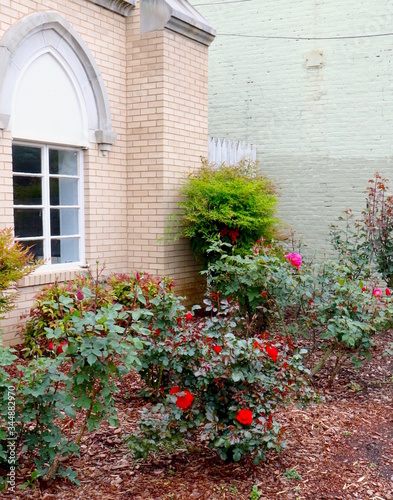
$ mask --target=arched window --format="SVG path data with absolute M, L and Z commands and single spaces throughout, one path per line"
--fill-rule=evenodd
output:
M 88 148 L 90 142 L 97 142 L 102 153 L 106 154 L 114 142 L 117 135 L 112 131 L 109 104 L 104 85 L 97 65 L 89 50 L 77 33 L 59 14 L 52 12 L 39 12 L 26 17 L 14 25 L 5 35 L 0 43 L 0 129 L 7 128 L 11 131 L 13 142 L 14 221 L 16 238 L 30 247 L 37 256 L 44 259 L 46 265 L 65 265 L 83 263 L 84 256 L 83 233 L 83 174 L 82 149 Z

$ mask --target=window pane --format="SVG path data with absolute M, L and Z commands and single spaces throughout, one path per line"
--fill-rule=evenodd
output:
M 49 173 L 57 175 L 78 175 L 77 152 L 73 151 L 49 150 Z
M 43 236 L 42 213 L 42 209 L 15 209 L 14 211 L 15 237 L 38 237 Z
M 75 262 L 79 261 L 79 238 L 71 238 L 69 239 L 64 239 L 60 240 L 52 239 L 51 244 L 51 260 L 52 264 Z
M 33 240 L 31 241 L 22 241 L 18 243 L 22 244 L 25 247 L 29 247 L 29 251 L 38 259 L 43 259 L 43 241 L 41 240 Z
M 78 179 L 60 178 L 50 178 L 50 205 L 78 205 Z
M 42 183 L 40 177 L 14 176 L 13 180 L 14 188 L 14 205 L 42 205 Z
M 51 227 L 51 236 L 77 235 L 79 233 L 78 220 L 78 209 L 51 209 L 50 215 Z
M 13 164 L 13 172 L 34 173 L 41 173 L 41 149 L 37 148 L 22 146 L 12 146 Z

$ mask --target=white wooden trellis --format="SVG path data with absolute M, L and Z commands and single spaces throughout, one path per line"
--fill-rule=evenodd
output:
M 241 160 L 244 159 L 256 161 L 256 146 L 244 141 L 232 141 L 228 139 L 222 139 L 209 137 L 208 144 L 208 162 L 218 165 L 224 163 L 227 165 L 232 165 L 237 163 Z

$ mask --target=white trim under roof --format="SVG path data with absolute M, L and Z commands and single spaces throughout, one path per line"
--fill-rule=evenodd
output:
M 117 13 L 125 17 L 129 17 L 132 10 L 136 5 L 136 0 L 87 0 L 93 3 L 101 6 L 107 9 Z

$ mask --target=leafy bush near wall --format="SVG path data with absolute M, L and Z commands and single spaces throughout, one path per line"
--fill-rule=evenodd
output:
M 337 250 L 340 261 L 350 268 L 350 273 L 367 278 L 382 276 L 389 287 L 393 287 L 393 195 L 389 193 L 389 179 L 383 178 L 378 172 L 369 180 L 366 192 L 366 206 L 359 218 L 355 219 L 351 210 L 347 210 L 344 217 L 339 218 L 339 224 L 333 225 L 331 233 L 333 246 Z
M 151 302 L 163 289 L 173 297 L 172 287 L 174 283 L 169 279 L 155 277 L 147 273 L 123 274 L 112 274 L 108 276 L 103 276 L 104 269 L 97 270 L 94 275 L 90 272 L 63 283 L 54 283 L 44 288 L 37 296 L 26 323 L 24 334 L 26 346 L 25 351 L 26 355 L 37 353 L 41 355 L 48 350 L 46 334 L 47 328 L 58 329 L 62 330 L 62 337 L 55 342 L 55 347 L 62 341 L 66 340 L 71 333 L 70 326 L 74 316 L 94 312 L 99 308 L 118 303 L 123 311 L 129 311 L 140 308 L 150 308 L 155 306 Z M 119 325 L 127 329 L 130 323 L 130 314 L 118 318 Z
M 104 304 L 94 309 L 77 308 L 71 313 L 72 304 L 68 301 L 62 301 L 64 315 L 68 317 L 66 333 L 60 326 L 45 329 L 48 356 L 29 359 L 27 366 L 17 366 L 19 376 L 11 376 L 6 368 L 18 361 L 12 349 L 0 348 L 0 409 L 2 417 L 0 421 L 0 459 L 6 460 L 9 444 L 4 438 L 11 435 L 14 444 L 13 459 L 7 463 L 17 467 L 20 462 L 36 464 L 31 478 L 47 483 L 57 476 L 65 477 L 74 482 L 78 482 L 75 471 L 61 465 L 72 456 L 79 453 L 79 445 L 84 434 L 98 428 L 104 418 L 112 425 L 118 424 L 114 396 L 118 390 L 116 382 L 132 368 L 138 369 L 139 363 L 136 351 L 141 349 L 142 345 L 138 338 L 126 335 L 123 327 L 117 325 L 126 315 L 119 304 Z M 86 299 L 79 294 L 78 300 L 97 303 L 99 298 L 86 290 Z M 77 433 L 71 433 L 71 428 L 78 426 Z
M 307 384 L 307 372 L 302 365 L 302 356 L 306 351 L 296 351 L 290 338 L 279 335 L 270 336 L 267 332 L 245 339 L 242 334 L 244 326 L 237 302 L 223 300 L 217 313 L 208 318 L 195 319 L 190 312 L 180 317 L 168 331 L 143 339 L 148 348 L 140 354 L 142 364 L 156 363 L 160 359 L 160 375 L 154 388 L 156 397 L 160 396 L 159 402 L 153 407 L 144 410 L 136 432 L 128 438 L 130 446 L 137 458 L 145 457 L 152 451 L 172 448 L 185 441 L 199 439 L 217 452 L 221 459 L 239 461 L 243 455 L 251 455 L 256 463 L 264 459 L 268 450 L 281 450 L 285 444 L 281 427 L 274 419 L 275 410 L 295 401 L 304 405 L 320 398 Z
M 3 318 L 5 313 L 12 309 L 15 296 L 11 289 L 16 281 L 29 274 L 41 263 L 34 261 L 34 256 L 30 254 L 28 250 L 19 243 L 15 243 L 12 229 L 6 228 L 0 231 L 0 320 Z
M 276 190 L 272 182 L 257 173 L 256 164 L 244 161 L 234 166 L 223 166 L 216 168 L 205 163 L 197 173 L 190 176 L 184 184 L 181 190 L 182 200 L 179 205 L 181 212 L 180 218 L 181 234 L 190 239 L 192 249 L 196 257 L 204 263 L 214 260 L 214 255 L 207 252 L 212 242 L 220 238 L 229 245 L 235 254 L 244 254 L 248 252 L 252 242 L 258 240 L 261 236 L 268 240 L 274 237 L 278 221 L 274 216 L 277 204 Z
M 238 301 L 245 320 L 244 335 L 254 335 L 262 328 L 267 329 L 274 334 L 282 334 L 294 338 L 300 335 L 308 336 L 312 341 L 313 349 L 322 347 L 325 351 L 312 370 L 312 374 L 316 374 L 330 357 L 334 357 L 334 367 L 331 376 L 331 382 L 345 362 L 350 360 L 354 366 L 359 367 L 364 357 L 370 359 L 374 335 L 385 331 L 393 326 L 393 310 L 392 291 L 388 288 L 380 288 L 374 280 L 367 281 L 352 273 L 358 266 L 349 267 L 337 261 L 328 259 L 312 264 L 303 263 L 299 254 L 287 253 L 285 262 L 276 256 L 276 252 L 262 243 L 255 246 L 248 256 L 235 256 L 221 252 L 221 257 L 209 265 L 207 272 L 208 285 L 215 296 L 224 299 L 230 297 Z M 219 254 L 220 246 L 215 244 L 214 251 Z

